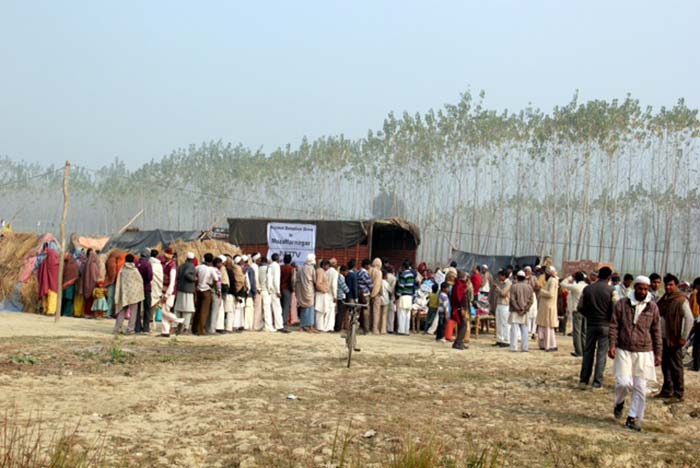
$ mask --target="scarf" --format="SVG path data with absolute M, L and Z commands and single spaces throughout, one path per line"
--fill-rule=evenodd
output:
M 145 297 L 144 291 L 143 280 L 136 266 L 132 263 L 125 263 L 117 278 L 114 294 L 114 300 L 117 311 L 129 305 L 137 304 L 143 301 Z
M 652 301 L 652 295 L 648 293 L 646 297 L 641 301 L 637 300 L 633 292 L 631 292 L 628 297 L 632 306 L 634 309 L 634 314 L 633 323 L 636 325 L 639 317 L 648 304 Z
M 97 254 L 94 251 L 89 254 L 82 273 L 82 277 L 79 283 L 79 293 L 86 299 L 91 298 L 94 289 L 99 278 L 99 267 Z
M 49 291 L 57 292 L 58 288 L 58 276 L 59 262 L 57 253 L 48 247 L 45 252 L 46 257 L 40 265 L 38 271 L 39 294 L 39 298 L 42 298 L 48 295 Z
M 660 315 L 665 321 L 665 330 L 666 334 L 665 338 L 669 347 L 673 347 L 680 346 L 680 341 L 683 337 L 681 336 L 683 325 L 684 312 L 683 311 L 683 305 L 687 298 L 681 291 L 674 291 L 673 293 L 665 294 L 658 300 L 657 304 L 659 308 Z
M 71 254 L 66 254 L 64 257 L 64 264 L 63 289 L 75 284 L 79 277 L 79 266 Z

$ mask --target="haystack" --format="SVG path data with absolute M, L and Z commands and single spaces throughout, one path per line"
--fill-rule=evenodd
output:
M 241 254 L 240 248 L 227 242 L 218 240 L 205 240 L 201 241 L 194 241 L 190 242 L 176 241 L 169 246 L 178 255 L 178 263 L 182 263 L 185 261 L 187 252 L 193 252 L 198 259 L 200 259 L 207 253 L 211 253 L 216 256 L 223 255 L 237 256 Z
M 18 233 L 4 233 L 0 239 L 0 302 L 11 299 L 19 288 L 19 294 L 24 310 L 30 312 L 36 312 L 38 304 L 38 282 L 34 270 L 37 258 L 46 242 L 56 241 L 51 234 L 38 235 L 31 233 Z

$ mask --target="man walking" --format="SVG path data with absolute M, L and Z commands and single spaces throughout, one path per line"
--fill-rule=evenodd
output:
M 609 330 L 613 307 L 612 297 L 613 291 L 608 281 L 612 273 L 611 269 L 603 266 L 598 273 L 598 280 L 584 289 L 582 295 L 582 312 L 587 321 L 586 339 L 580 376 L 580 388 L 585 388 L 588 384 L 592 375 L 595 361 L 595 372 L 592 388 L 601 388 L 602 386 L 609 344 Z
M 517 352 L 518 332 L 520 333 L 521 347 L 522 352 L 528 352 L 528 342 L 529 338 L 528 321 L 528 313 L 534 299 L 534 291 L 527 280 L 525 272 L 519 271 L 516 275 L 517 282 L 510 287 L 509 309 L 510 313 L 508 319 L 510 326 L 510 352 Z
M 618 302 L 609 323 L 609 338 L 610 348 L 607 355 L 614 360 L 614 372 L 616 379 L 614 417 L 618 419 L 622 417 L 627 393 L 632 392 L 630 407 L 625 426 L 631 430 L 640 431 L 646 405 L 647 381 L 657 382 L 655 367 L 661 363 L 662 344 L 660 319 L 658 309 L 649 291 L 650 279 L 639 275 L 634 281 L 634 293 Z
M 654 398 L 669 398 L 668 403 L 677 403 L 683 401 L 684 389 L 683 348 L 693 326 L 693 317 L 688 299 L 678 288 L 679 281 L 677 277 L 671 274 L 667 274 L 664 279 L 665 294 L 657 301 L 661 322 L 663 351 L 662 358 L 663 385 L 661 391 Z

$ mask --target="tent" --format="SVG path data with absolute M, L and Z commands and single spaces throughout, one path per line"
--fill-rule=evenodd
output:
M 509 265 L 513 266 L 517 265 L 521 267 L 528 266 L 534 266 L 539 264 L 539 257 L 533 255 L 527 256 L 513 256 L 485 255 L 471 253 L 453 249 L 452 252 L 452 260 L 456 262 L 459 269 L 468 270 L 477 265 L 487 265 L 490 271 L 495 272 Z
M 151 249 L 160 246 L 160 247 L 167 246 L 179 240 L 186 242 L 197 241 L 201 235 L 201 231 L 167 231 L 158 229 L 149 231 L 128 231 L 110 238 L 108 242 L 104 245 L 103 251 L 107 252 L 113 249 L 118 249 L 133 253 L 138 253 L 145 248 Z
M 308 224 L 316 226 L 315 249 L 318 258 L 336 258 L 340 264 L 351 258 L 359 260 L 378 257 L 388 259 L 391 263 L 399 265 L 405 258 L 415 262 L 417 249 L 420 242 L 420 232 L 417 226 L 400 218 L 394 218 L 363 220 L 299 220 L 260 218 L 229 218 L 229 241 L 247 252 L 258 251 L 267 254 L 267 227 L 269 223 Z

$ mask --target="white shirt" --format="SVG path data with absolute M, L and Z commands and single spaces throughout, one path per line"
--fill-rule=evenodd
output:
M 197 290 L 202 291 L 210 291 L 212 287 L 217 281 L 217 277 L 218 271 L 213 267 L 205 264 L 201 264 L 196 267 L 197 281 Z
M 281 293 L 281 288 L 280 284 L 281 278 L 281 268 L 278 262 L 273 262 L 269 264 L 267 271 L 267 280 L 268 290 L 270 294 L 275 296 Z

